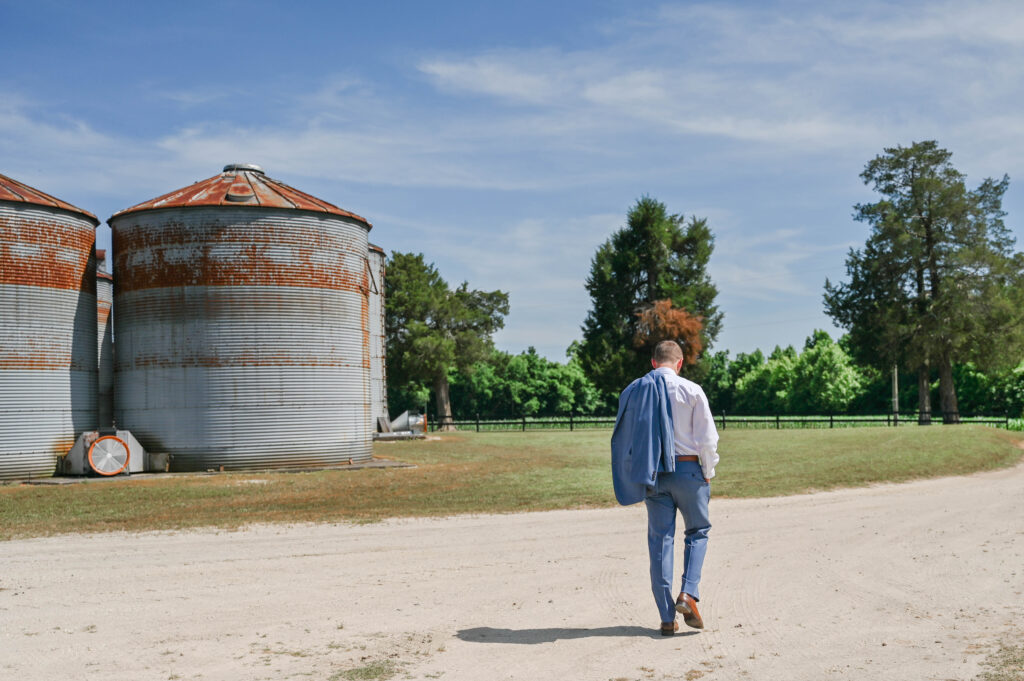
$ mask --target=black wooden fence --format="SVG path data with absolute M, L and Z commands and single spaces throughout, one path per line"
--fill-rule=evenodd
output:
M 932 419 L 930 412 L 910 415 L 893 414 L 875 415 L 826 415 L 798 416 L 786 415 L 746 416 L 721 414 L 715 415 L 716 426 L 721 430 L 736 429 L 789 429 L 816 428 L 820 429 L 871 426 L 899 427 L 947 423 L 978 424 L 1010 428 L 1010 417 L 1006 415 L 973 415 L 947 414 L 945 419 Z M 570 415 L 539 417 L 488 418 L 458 419 L 427 419 L 430 431 L 437 431 L 450 424 L 459 430 L 473 430 L 477 432 L 502 431 L 551 430 L 578 430 L 600 428 L 613 428 L 616 416 Z

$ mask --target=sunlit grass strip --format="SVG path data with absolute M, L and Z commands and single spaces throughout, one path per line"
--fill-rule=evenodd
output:
M 0 485 L 0 538 L 98 531 L 132 531 L 214 527 L 233 528 L 253 523 L 373 521 L 388 517 L 451 515 L 615 506 L 610 477 L 609 430 L 446 434 L 436 439 L 376 444 L 376 455 L 414 463 L 418 467 L 301 473 L 235 473 L 90 480 L 81 484 L 54 486 Z M 1019 435 L 999 429 L 966 425 L 911 428 L 862 428 L 823 430 L 730 430 L 723 432 L 720 447 L 722 459 L 713 487 L 715 497 L 760 497 L 967 473 L 1010 465 L 1020 460 Z

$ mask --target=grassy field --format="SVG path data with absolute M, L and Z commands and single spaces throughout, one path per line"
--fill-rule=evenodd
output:
M 370 521 L 399 516 L 424 516 L 614 506 L 609 469 L 609 430 L 580 432 L 454 433 L 432 440 L 376 444 L 375 455 L 416 464 L 416 468 L 288 473 L 273 472 L 159 476 L 143 478 L 90 479 L 80 484 L 54 486 L 0 485 L 0 539 L 78 532 L 159 530 L 211 526 L 233 528 L 252 523 Z M 838 429 L 834 430 L 726 431 L 719 446 L 722 459 L 712 489 L 715 497 L 774 496 L 935 476 L 956 475 L 1011 465 L 1021 459 L 1020 434 L 991 428 L 965 425 L 956 427 Z

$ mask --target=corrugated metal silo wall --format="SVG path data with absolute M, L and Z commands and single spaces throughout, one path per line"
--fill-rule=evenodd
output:
M 386 346 L 384 298 L 385 253 L 372 247 L 367 255 L 371 276 L 371 283 L 369 310 L 370 336 L 370 374 L 374 424 L 376 424 L 376 419 L 382 417 L 389 420 L 386 386 Z
M 113 296 L 113 282 L 110 275 L 99 273 L 96 280 L 97 296 L 97 326 L 98 382 L 97 424 L 99 428 L 107 428 L 113 426 L 113 400 L 114 378 L 111 311 Z
M 93 254 L 96 227 L 89 220 L 64 211 L 31 204 L 0 202 L 0 407 L 0 479 L 53 476 L 59 456 L 66 454 L 80 432 L 95 428 L 97 387 L 95 261 Z
M 370 459 L 372 452 L 368 333 L 367 227 L 354 220 L 309 212 L 260 208 L 208 207 L 143 211 L 112 218 L 115 288 L 115 417 L 119 427 L 130 430 L 149 451 L 170 453 L 172 470 L 243 469 L 320 466 Z

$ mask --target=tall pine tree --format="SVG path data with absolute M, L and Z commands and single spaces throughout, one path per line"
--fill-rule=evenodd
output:
M 938 369 L 941 406 L 944 422 L 957 422 L 959 413 L 952 364 L 972 360 L 989 367 L 1013 360 L 1021 345 L 1024 316 L 1023 255 L 1013 252 L 1014 240 L 1003 222 L 1002 197 L 1008 186 L 1008 178 L 984 180 L 975 190 L 967 189 L 964 176 L 951 163 L 952 154 L 933 141 L 889 148 L 867 164 L 860 178 L 882 196 L 878 202 L 856 205 L 854 218 L 871 226 L 871 233 L 863 250 L 851 250 L 846 263 L 850 282 L 836 285 L 825 281 L 825 310 L 838 324 L 849 331 L 850 344 L 860 361 L 882 367 L 898 362 L 918 373 L 920 413 L 930 413 L 929 392 L 931 369 Z
M 626 225 L 599 247 L 593 259 L 586 287 L 592 299 L 592 307 L 584 323 L 579 357 L 588 376 L 605 395 L 616 395 L 625 385 L 649 369 L 649 349 L 634 344 L 642 314 L 653 308 L 655 301 L 668 300 L 675 306 L 702 320 L 701 342 L 705 350 L 709 349 L 720 331 L 723 315 L 714 302 L 718 291 L 705 271 L 713 249 L 714 239 L 705 219 L 669 214 L 664 204 L 650 197 L 644 197 L 628 212 Z

